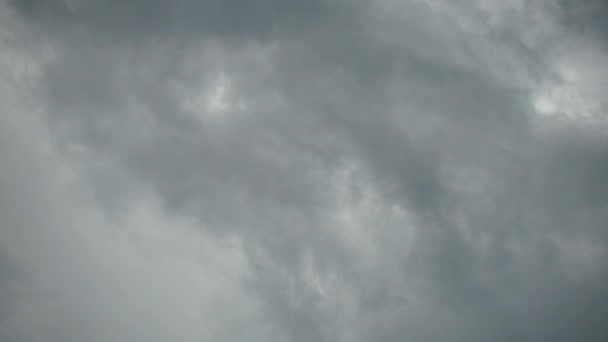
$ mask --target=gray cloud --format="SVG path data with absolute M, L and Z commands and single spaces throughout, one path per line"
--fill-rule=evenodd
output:
M 475 1 L 396 1 L 373 4 L 355 1 L 31 1 L 10 1 L 2 7 L 1 67 L 3 108 L 0 214 L 0 338 L 11 341 L 150 340 L 422 341 L 605 340 L 606 226 L 608 219 L 608 166 L 605 115 L 604 29 L 598 18 L 603 3 L 576 6 L 559 0 L 516 4 Z

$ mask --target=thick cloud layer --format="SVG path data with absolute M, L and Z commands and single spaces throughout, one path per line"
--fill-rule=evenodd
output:
M 608 86 L 607 6 L 601 1 L 487 1 L 397 0 L 376 2 L 329 0 L 177 1 L 11 0 L 0 6 L 0 94 L 2 101 L 0 135 L 0 341 L 466 341 L 606 341 L 608 318 L 608 229 L 608 138 L 605 94 Z

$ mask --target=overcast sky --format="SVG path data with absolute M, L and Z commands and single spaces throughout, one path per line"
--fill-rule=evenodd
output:
M 608 341 L 608 3 L 601 0 L 242 0 L 0 0 L 0 340 L 4 342 L 98 342 L 283 341 L 287 342 L 510 341 Z

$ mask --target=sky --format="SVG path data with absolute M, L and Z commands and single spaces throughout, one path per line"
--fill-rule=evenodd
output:
M 440 341 L 608 341 L 608 3 L 600 0 L 249 0 L 0 0 L 0 340 L 4 342 L 319 341 L 345 342 Z

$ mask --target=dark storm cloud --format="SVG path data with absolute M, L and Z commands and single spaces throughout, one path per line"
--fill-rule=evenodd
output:
M 13 87 L 39 110 L 44 128 L 33 128 L 17 114 L 23 104 L 7 108 L 6 124 L 27 134 L 6 135 L 3 159 L 11 161 L 22 155 L 33 166 L 1 180 L 22 185 L 29 199 L 51 191 L 27 185 L 45 168 L 55 171 L 38 181 L 57 194 L 56 209 L 48 195 L 35 203 L 32 224 L 23 216 L 2 220 L 2 225 L 15 226 L 1 236 L 7 245 L 29 246 L 29 232 L 45 223 L 59 236 L 42 245 L 50 249 L 67 245 L 76 227 L 89 226 L 72 242 L 92 247 L 65 252 L 29 251 L 44 261 L 30 261 L 27 248 L 0 254 L 0 273 L 26 284 L 12 270 L 39 274 L 42 267 L 71 266 L 33 288 L 44 293 L 66 286 L 76 294 L 59 293 L 55 302 L 13 294 L 11 280 L 0 284 L 0 302 L 16 303 L 15 312 L 3 311 L 5 336 L 38 341 L 51 329 L 51 340 L 136 340 L 149 337 L 188 341 L 196 339 L 322 341 L 532 340 L 537 341 L 604 340 L 607 271 L 605 253 L 608 212 L 608 142 L 600 129 L 579 124 L 575 118 L 553 125 L 557 117 L 540 117 L 530 99 L 559 74 L 548 43 L 579 36 L 574 26 L 587 22 L 601 40 L 600 11 L 585 11 L 565 2 L 545 1 L 518 6 L 495 2 L 389 1 L 377 4 L 342 1 L 12 1 L 6 9 L 12 19 L 4 24 L 19 40 L 14 56 L 31 56 L 39 69 L 31 86 Z M 89 208 L 61 189 L 73 173 L 79 192 L 92 193 L 94 220 L 87 225 Z M 195 241 L 178 246 L 202 246 L 203 260 L 192 254 L 167 254 L 173 241 Z M 35 309 L 46 305 L 61 313 L 27 320 L 28 301 Z M 1 200 L 6 213 L 28 206 L 25 198 L 13 210 L 7 194 Z M 140 239 L 123 241 L 112 233 L 135 230 Z M 137 210 L 151 196 L 161 203 L 150 212 Z M 73 327 L 74 314 L 95 316 L 82 327 Z M 193 219 L 195 234 L 171 224 Z M 28 42 L 48 46 L 48 60 L 39 57 L 42 52 Z M 94 284 L 105 277 L 127 280 L 110 282 L 107 288 Z M 12 77 L 10 63 L 3 61 L 2 78 Z M 7 146 L 19 146 L 35 135 L 25 153 Z M 130 288 L 141 288 L 141 299 L 119 300 L 135 293 Z M 150 308 L 140 320 L 132 306 Z M 81 263 L 68 262 L 70 253 L 81 254 Z M 181 290 L 181 294 L 154 305 L 157 294 L 170 298 Z M 124 317 L 132 326 L 123 331 L 118 317 Z M 213 253 L 233 261 L 216 264 Z M 102 268 L 98 275 L 84 271 L 88 266 Z M 116 252 L 127 260 L 114 266 Z M 216 303 L 222 308 L 217 316 L 210 308 Z M 565 47 L 559 56 L 574 58 Z M 186 320 L 185 329 L 176 329 L 180 319 Z M 160 285 L 148 288 L 145 283 L 156 280 Z M 70 303 L 84 299 L 82 308 Z M 146 319 L 157 323 L 151 330 Z
M 605 47 L 608 39 L 608 26 L 605 19 L 608 15 L 608 5 L 605 1 L 599 0 L 585 0 L 576 2 L 570 1 L 562 1 L 558 2 L 559 6 L 559 17 L 566 27 L 584 34 L 596 35 L 599 39 L 599 43 Z
M 140 1 L 96 1 L 82 0 L 70 1 L 12 0 L 12 5 L 21 15 L 34 21 L 43 28 L 59 30 L 58 34 L 64 34 L 77 28 L 88 30 L 95 34 L 120 40 L 160 38 L 168 36 L 178 39 L 188 38 L 193 39 L 209 36 L 215 36 L 224 39 L 241 41 L 245 39 L 267 40 L 273 37 L 285 35 L 291 36 L 320 27 L 339 25 L 341 21 L 350 20 L 348 6 L 340 2 L 331 2 L 322 0 L 302 1 L 289 0 L 285 1 L 265 0 L 243 1 L 236 0 L 220 1 L 183 1 Z

